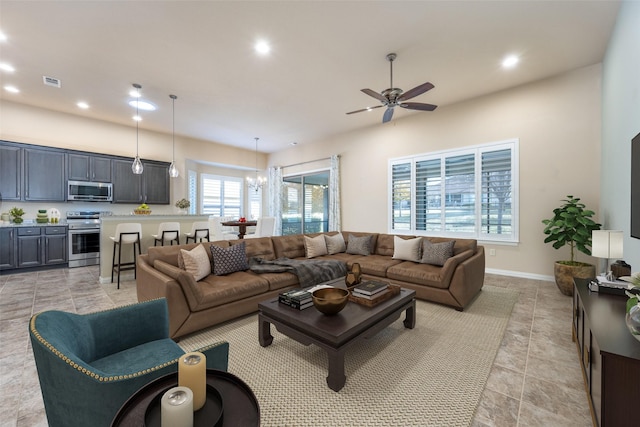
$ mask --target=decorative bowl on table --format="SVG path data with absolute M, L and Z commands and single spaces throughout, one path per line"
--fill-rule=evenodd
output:
M 137 215 L 149 215 L 151 214 L 151 210 L 149 209 L 134 209 L 134 213 Z
M 317 310 L 326 315 L 334 315 L 340 312 L 346 305 L 348 301 L 349 291 L 346 289 L 329 287 L 316 290 L 312 294 L 313 303 Z

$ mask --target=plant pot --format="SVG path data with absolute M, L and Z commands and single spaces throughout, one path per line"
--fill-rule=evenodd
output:
M 556 284 L 562 294 L 569 296 L 573 296 L 574 278 L 592 279 L 596 277 L 596 271 L 594 265 L 586 263 L 575 263 L 578 265 L 569 265 L 558 262 L 554 263 L 554 275 Z
M 19 224 L 23 223 L 23 218 L 19 217 L 14 217 L 13 221 L 15 224 Z

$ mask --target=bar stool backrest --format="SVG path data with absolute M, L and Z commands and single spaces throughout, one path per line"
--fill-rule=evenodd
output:
M 116 227 L 115 233 L 114 240 L 122 244 L 130 244 L 139 241 L 142 232 L 140 223 L 119 223 Z M 138 233 L 137 236 L 129 233 Z

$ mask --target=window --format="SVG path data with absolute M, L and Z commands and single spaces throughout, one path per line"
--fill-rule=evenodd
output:
M 251 219 L 259 219 L 262 215 L 262 188 L 256 189 L 258 190 L 250 189 L 248 191 L 249 214 Z
M 518 238 L 517 219 L 517 185 L 518 139 L 463 149 L 419 155 L 390 161 L 390 229 L 394 232 L 414 233 L 418 235 L 435 235 L 474 238 L 479 240 L 517 242 Z
M 216 216 L 233 217 L 240 217 L 243 210 L 242 202 L 243 198 L 242 190 L 243 188 L 243 178 L 238 178 L 201 174 L 202 190 L 202 214 L 207 214 Z
M 187 174 L 188 192 L 188 199 L 190 202 L 189 214 L 196 214 L 197 200 L 197 173 L 192 170 L 188 170 Z

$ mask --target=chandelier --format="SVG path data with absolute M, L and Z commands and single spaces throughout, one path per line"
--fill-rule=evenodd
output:
M 263 177 L 258 176 L 258 142 L 259 138 L 255 136 L 255 179 L 247 176 L 247 184 L 249 188 L 254 190 L 257 192 L 263 187 L 266 181 L 267 180 Z

